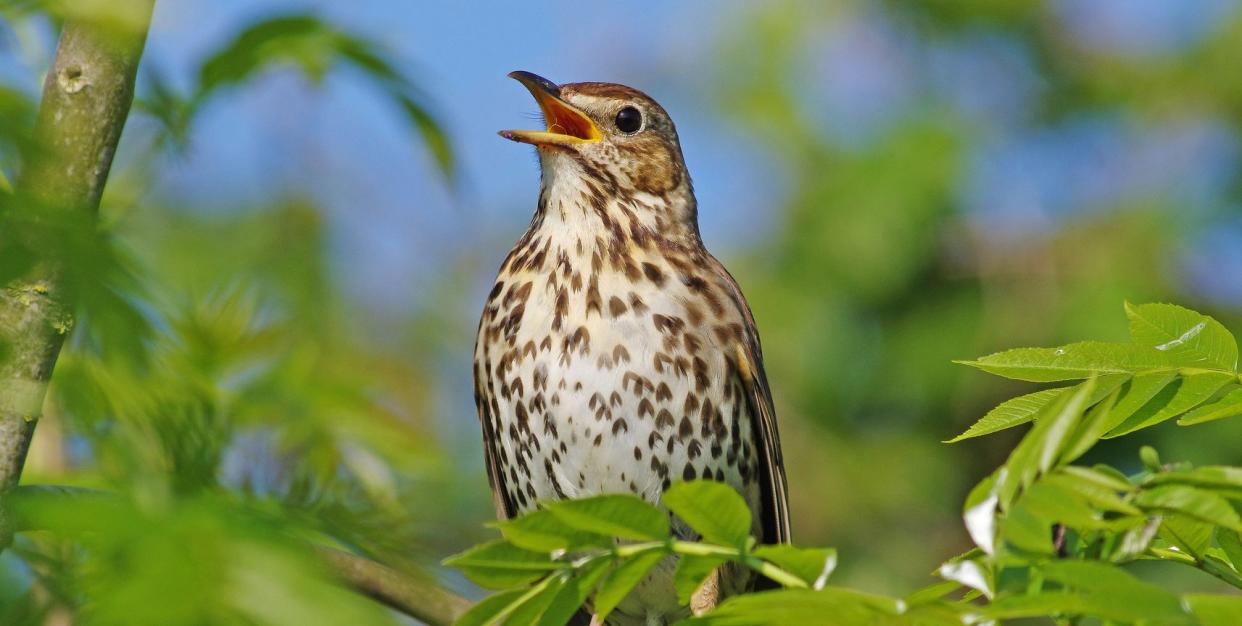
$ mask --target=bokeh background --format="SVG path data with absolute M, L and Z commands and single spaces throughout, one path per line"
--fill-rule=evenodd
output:
M 102 547 L 119 569 L 104 577 L 54 538 L 31 535 L 0 559 L 0 601 L 14 615 L 58 615 L 105 588 L 125 596 L 195 587 L 207 607 L 221 567 L 178 578 L 181 564 L 226 561 L 211 548 L 267 541 L 270 520 L 319 534 L 478 595 L 437 561 L 494 533 L 482 525 L 492 517 L 469 381 L 474 329 L 495 269 L 532 216 L 539 175 L 531 149 L 499 139 L 496 130 L 538 125 L 534 102 L 506 72 L 525 68 L 559 82 L 598 80 L 636 85 L 660 101 L 676 121 L 698 195 L 703 238 L 738 278 L 758 318 L 784 440 L 796 542 L 841 549 L 837 583 L 900 594 L 925 584 L 936 564 L 968 547 L 959 508 L 966 491 L 1004 459 L 1017 433 L 943 445 L 1000 400 L 1031 389 L 950 363 L 1006 348 L 1125 337 L 1122 302 L 1171 301 L 1201 310 L 1242 332 L 1242 3 L 1235 0 L 1073 0 L 925 3 L 872 0 L 683 3 L 477 2 L 160 0 L 140 75 L 138 110 L 130 119 L 104 203 L 97 256 L 83 280 L 96 285 L 62 358 L 24 480 L 110 488 L 131 495 L 136 507 L 120 524 L 138 529 Z M 325 64 L 318 76 L 280 65 L 218 90 L 189 116 L 177 117 L 206 60 L 261 20 L 296 12 L 373 43 L 408 77 L 454 154 L 450 171 L 372 75 L 346 64 Z M 1138 470 L 1137 445 L 1152 443 L 1169 459 L 1242 464 L 1242 420 L 1226 420 L 1186 431 L 1170 423 L 1093 451 L 1097 458 Z M 55 23 L 20 7 L 0 14 L 0 86 L 34 102 L 55 48 Z M 217 540 L 186 556 L 206 527 Z M 19 164 L 11 150 L 0 161 L 10 178 Z M 109 601 L 94 600 L 94 614 L 108 616 Z

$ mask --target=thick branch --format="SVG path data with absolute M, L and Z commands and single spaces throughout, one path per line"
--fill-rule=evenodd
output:
M 153 0 L 130 0 L 129 21 L 104 25 L 70 19 L 65 22 L 52 68 L 47 74 L 35 132 L 35 148 L 17 182 L 16 193 L 21 219 L 32 224 L 92 225 L 132 100 L 134 81 L 153 7 Z M 24 276 L 0 289 L 0 496 L 18 483 L 50 377 L 71 321 L 72 299 L 62 282 L 64 258 L 40 258 Z M 0 548 L 8 544 L 8 524 L 0 506 Z M 12 239 L 0 245 L 16 245 Z M 9 230 L 8 237 L 20 237 Z
M 308 547 L 315 551 L 342 583 L 359 593 L 430 626 L 450 626 L 471 607 L 469 601 L 429 581 L 413 577 L 361 556 L 325 546 Z M 77 502 L 116 503 L 116 496 L 107 492 L 71 487 L 43 485 L 28 485 L 17 488 L 13 497 L 31 507 L 35 502 L 70 498 Z M 36 520 L 28 519 L 18 515 L 13 522 L 17 532 L 43 530 Z M 73 529 L 83 531 L 93 530 L 92 520 L 88 516 L 73 522 Z
M 347 552 L 319 546 L 318 551 L 341 579 L 357 591 L 430 626 L 449 626 L 469 609 L 470 604 L 467 600 L 431 583 L 412 578 L 376 562 Z

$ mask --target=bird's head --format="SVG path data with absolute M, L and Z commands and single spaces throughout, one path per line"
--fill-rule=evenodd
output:
M 634 191 L 694 203 L 691 188 L 673 121 L 661 106 L 641 91 L 618 84 L 589 82 L 558 85 L 530 72 L 516 71 L 508 74 L 529 89 L 540 107 L 546 127 L 544 131 L 504 130 L 499 133 L 507 139 L 536 146 L 544 168 L 557 175 L 588 176 L 617 192 Z

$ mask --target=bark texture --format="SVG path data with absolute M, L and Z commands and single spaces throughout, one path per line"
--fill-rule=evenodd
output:
M 17 181 L 15 193 L 22 220 L 29 222 L 82 228 L 93 225 L 103 190 L 133 98 L 134 81 L 147 33 L 154 0 L 136 0 L 140 21 L 106 25 L 70 19 L 64 23 L 53 65 L 46 76 L 35 132 L 35 147 Z M 0 290 L 0 496 L 17 485 L 56 359 L 72 323 L 72 295 L 60 281 L 62 259 L 51 256 L 39 259 L 26 274 Z M 0 505 L 0 548 L 6 545 L 11 534 L 4 510 Z

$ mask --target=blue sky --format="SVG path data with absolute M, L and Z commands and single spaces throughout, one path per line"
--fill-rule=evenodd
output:
M 475 2 L 368 0 L 350 2 L 251 0 L 159 1 L 146 59 L 184 88 L 201 60 L 238 30 L 261 16 L 309 10 L 381 43 L 430 97 L 460 157 L 461 181 L 454 190 L 445 185 L 398 113 L 356 76 L 339 71 L 318 87 L 284 71 L 210 102 L 196 124 L 188 154 L 165 161 L 151 195 L 190 201 L 189 210 L 217 211 L 252 206 L 282 195 L 310 195 L 327 206 L 337 270 L 350 288 L 382 310 L 401 311 L 418 304 L 419 294 L 446 273 L 448 261 L 472 257 L 481 290 L 534 209 L 538 176 L 532 149 L 497 138 L 498 129 L 535 125 L 536 108 L 523 88 L 504 76 L 513 69 L 529 69 L 558 82 L 597 80 L 622 82 L 644 89 L 665 105 L 677 123 L 700 201 L 702 230 L 709 246 L 722 254 L 759 243 L 773 227 L 783 189 L 779 162 L 721 114 L 729 103 L 715 101 L 705 72 L 724 34 L 744 23 L 749 5 L 738 0 L 704 3 Z M 1190 215 L 1218 210 L 1239 165 L 1239 141 L 1220 120 L 1194 118 L 1152 125 L 1105 114 L 1090 114 L 1049 127 L 1032 124 L 1033 100 L 1047 89 L 1022 44 L 981 28 L 945 43 L 929 44 L 863 2 L 860 8 L 814 34 L 799 81 L 799 97 L 834 141 L 861 146 L 932 92 L 952 105 L 981 137 L 959 192 L 961 210 L 993 230 L 1022 233 L 1052 229 L 1076 214 L 1112 207 L 1119 199 L 1157 195 L 1175 198 Z M 1049 3 L 1049 15 L 1085 50 L 1147 60 L 1178 52 L 1238 8 L 1239 0 L 1059 0 Z M 1195 289 L 1227 302 L 1242 304 L 1242 272 L 1203 271 L 1224 262 L 1237 242 L 1232 221 L 1195 247 L 1184 263 Z M 51 42 L 47 30 L 26 25 L 0 39 L 0 80 L 34 91 Z M 129 135 L 140 136 L 143 122 L 136 120 Z

